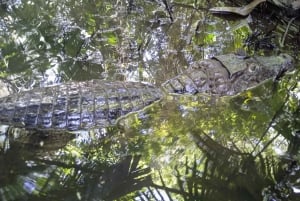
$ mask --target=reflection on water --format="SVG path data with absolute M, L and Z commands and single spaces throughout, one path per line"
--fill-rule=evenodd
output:
M 299 102 L 299 72 L 275 82 L 269 81 L 260 86 L 233 97 L 169 95 L 141 111 L 120 119 L 117 125 L 82 131 L 74 133 L 50 131 L 46 132 L 3 127 L 0 132 L 0 200 L 6 201 L 19 200 L 214 200 L 296 200 L 299 193 Z M 295 24 L 290 27 L 285 43 L 286 47 L 281 48 L 279 43 L 288 23 L 265 16 L 263 20 L 260 12 L 247 18 L 230 20 L 210 15 L 206 10 L 210 5 L 221 6 L 219 1 L 172 2 L 168 1 L 89 1 L 89 3 L 69 0 L 63 2 L 55 1 L 1 2 L 0 35 L 0 75 L 10 80 L 21 91 L 58 82 L 73 80 L 90 80 L 96 78 L 114 81 L 119 80 L 147 81 L 157 86 L 180 73 L 190 65 L 204 58 L 236 51 L 241 47 L 249 53 L 270 55 L 280 52 L 288 53 L 297 58 L 298 53 L 295 41 Z M 124 92 L 114 88 L 109 98 L 112 108 L 116 107 L 115 97 Z M 90 110 L 88 97 L 92 95 L 87 90 L 83 109 Z M 25 108 L 35 112 L 39 108 Z M 75 96 L 74 105 L 80 104 Z M 23 97 L 19 97 L 20 107 L 22 102 Z M 270 29 L 274 36 L 268 36 Z M 43 100 L 46 104 L 51 100 Z M 104 101 L 99 99 L 99 105 Z M 248 46 L 244 46 L 245 39 Z M 125 106 L 128 100 L 124 99 Z M 138 103 L 129 106 L 135 107 Z

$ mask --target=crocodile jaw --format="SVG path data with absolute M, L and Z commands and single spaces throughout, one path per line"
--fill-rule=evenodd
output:
M 276 56 L 265 57 L 261 56 L 246 59 L 243 61 L 246 65 L 245 68 L 230 75 L 230 79 L 231 85 L 231 90 L 227 92 L 227 95 L 234 95 L 241 92 L 253 87 L 257 86 L 265 81 L 269 79 L 276 78 L 276 79 L 282 76 L 286 71 L 290 71 L 294 69 L 294 61 L 292 57 L 286 54 L 281 54 Z
M 203 60 L 195 63 L 195 64 L 184 72 L 162 84 L 163 90 L 168 93 L 185 94 L 191 94 L 202 93 L 220 95 L 220 96 L 227 95 L 234 95 L 254 86 L 258 85 L 264 81 L 271 78 L 276 77 L 281 73 L 293 69 L 293 58 L 285 53 L 278 56 L 262 57 L 245 58 L 232 54 L 225 55 L 217 56 L 212 59 Z

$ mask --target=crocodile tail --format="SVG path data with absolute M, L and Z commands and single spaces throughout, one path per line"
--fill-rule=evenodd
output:
M 73 130 L 84 130 L 95 127 L 105 127 L 116 123 L 118 118 L 132 112 L 140 110 L 157 100 L 161 98 L 161 94 L 159 90 L 153 86 L 135 82 L 108 82 L 100 80 L 92 80 L 84 82 L 71 82 L 55 86 L 42 88 L 38 88 L 28 91 L 13 94 L 0 99 L 0 123 L 20 127 L 36 129 Z

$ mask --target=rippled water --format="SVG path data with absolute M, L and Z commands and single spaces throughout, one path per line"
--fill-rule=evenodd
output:
M 299 73 L 297 71 L 275 82 L 271 81 L 233 97 L 217 97 L 205 95 L 190 96 L 168 95 L 140 112 L 127 115 L 119 121 L 117 125 L 71 133 L 63 131 L 57 132 L 26 131 L 1 125 L 0 146 L 0 200 L 204 200 L 297 200 L 299 192 L 299 139 L 300 135 L 299 84 Z M 17 90 L 22 91 L 73 80 L 78 81 L 97 79 L 113 81 L 144 81 L 159 87 L 161 83 L 177 75 L 197 61 L 217 55 L 243 51 L 251 55 L 275 55 L 279 53 L 287 53 L 297 59 L 299 55 L 299 23 L 296 19 L 288 28 L 288 21 L 275 15 L 270 16 L 265 13 L 266 5 L 262 5 L 249 17 L 223 17 L 210 14 L 207 9 L 213 6 L 233 5 L 225 1 L 141 1 L 137 0 L 93 1 L 12 1 L 0 1 L 0 75 L 8 80 Z M 286 30 L 288 36 L 283 41 Z

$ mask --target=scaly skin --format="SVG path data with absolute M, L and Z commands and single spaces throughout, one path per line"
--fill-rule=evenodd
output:
M 0 122 L 3 124 L 13 125 L 17 127 L 23 127 L 37 129 L 71 130 L 71 131 L 84 129 L 88 129 L 94 127 L 104 127 L 115 123 L 116 119 L 129 113 L 140 110 L 149 105 L 155 101 L 160 99 L 162 94 L 159 89 L 146 84 L 131 82 L 107 82 L 99 80 L 93 80 L 84 82 L 71 82 L 55 86 L 35 89 L 28 91 L 13 94 L 0 99 Z
M 134 82 L 110 82 L 98 80 L 93 80 L 82 82 L 71 82 L 55 86 L 35 89 L 9 95 L 0 99 L 0 123 L 21 127 L 42 130 L 85 130 L 91 128 L 99 128 L 114 124 L 118 118 L 132 112 L 140 110 L 163 97 L 161 90 L 150 85 Z M 162 89 L 168 93 L 191 94 L 202 93 L 213 94 L 221 96 L 228 95 L 234 95 L 250 87 L 256 86 L 265 80 L 277 76 L 282 72 L 292 68 L 292 58 L 287 55 L 282 55 L 270 57 L 242 58 L 233 54 L 229 54 L 198 62 L 181 74 L 169 80 L 162 84 Z
M 273 78 L 286 71 L 293 69 L 293 59 L 289 55 L 283 54 L 277 56 L 263 57 L 245 58 L 232 54 L 213 57 L 215 58 L 200 61 L 196 63 L 184 73 L 177 76 L 169 80 L 162 84 L 163 89 L 168 93 L 178 93 L 183 94 L 187 93 L 191 94 L 202 93 L 221 96 L 226 96 L 235 95 L 247 89 L 258 85 L 268 79 Z

